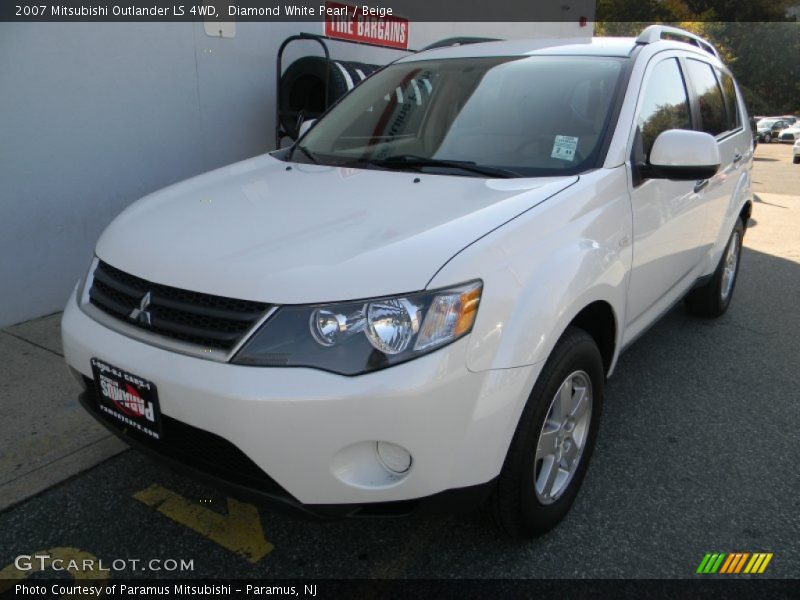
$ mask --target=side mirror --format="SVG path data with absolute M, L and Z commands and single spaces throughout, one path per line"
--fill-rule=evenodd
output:
M 301 137 L 316 123 L 317 119 L 307 119 L 302 122 L 299 128 L 298 133 L 298 139 Z
M 720 166 L 721 160 L 716 140 L 709 133 L 687 130 L 673 129 L 662 132 L 655 140 L 650 155 L 650 163 L 655 177 L 677 180 L 697 180 L 710 178 L 717 172 Z

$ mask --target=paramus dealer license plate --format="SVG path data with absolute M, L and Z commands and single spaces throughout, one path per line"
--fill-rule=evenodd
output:
M 92 358 L 91 363 L 97 395 L 98 408 L 105 415 L 120 426 L 155 440 L 162 439 L 161 418 L 156 387 L 153 383 L 103 362 L 96 358 Z

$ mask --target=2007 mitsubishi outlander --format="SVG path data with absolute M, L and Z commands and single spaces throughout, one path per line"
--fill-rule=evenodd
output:
M 366 79 L 301 136 L 293 146 L 225 167 L 156 192 L 130 206 L 103 233 L 86 276 L 76 288 L 62 318 L 65 359 L 84 386 L 81 401 L 89 412 L 132 444 L 235 492 L 323 517 L 402 513 L 421 508 L 452 509 L 486 503 L 504 529 L 517 537 L 541 534 L 565 516 L 581 485 L 598 431 L 605 382 L 622 350 L 679 300 L 700 317 L 724 314 L 735 287 L 742 239 L 751 209 L 752 134 L 738 87 L 709 42 L 680 30 L 652 25 L 636 39 L 596 38 L 591 43 L 491 42 L 430 50 L 399 60 Z

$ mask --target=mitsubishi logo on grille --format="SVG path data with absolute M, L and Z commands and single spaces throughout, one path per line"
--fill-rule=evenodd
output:
M 139 306 L 133 309 L 129 315 L 129 319 L 137 322 L 142 325 L 151 326 L 151 314 L 147 311 L 151 303 L 151 292 L 147 292 L 140 301 Z

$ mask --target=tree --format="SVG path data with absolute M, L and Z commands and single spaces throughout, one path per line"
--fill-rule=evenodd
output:
M 787 10 L 798 2 L 795 0 L 597 0 L 596 21 L 601 23 L 642 22 L 679 22 L 684 21 L 707 22 L 762 22 L 791 20 L 787 15 Z
M 787 8 L 797 0 L 598 0 L 595 35 L 637 36 L 646 26 L 656 22 L 676 25 L 708 39 L 717 49 L 723 60 L 732 70 L 743 92 L 750 114 L 783 114 L 800 112 L 800 24 L 787 16 Z

